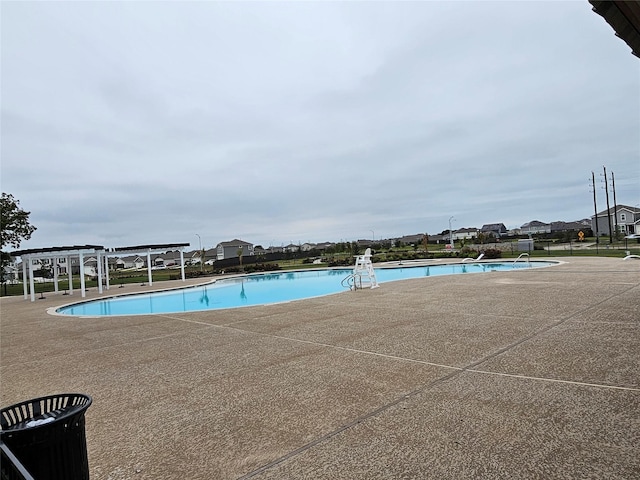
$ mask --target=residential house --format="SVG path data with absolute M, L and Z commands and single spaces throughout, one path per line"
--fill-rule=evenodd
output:
M 151 255 L 151 261 L 152 267 L 157 268 L 166 268 L 164 255 L 159 254 L 155 254 Z
M 579 231 L 583 231 L 591 227 L 580 222 L 570 222 L 558 221 L 550 223 L 550 232 L 553 233 Z
M 141 269 L 145 267 L 146 263 L 146 259 L 138 255 L 129 256 L 123 257 L 119 259 L 118 265 L 122 265 L 121 269 L 122 268 L 127 269 L 133 268 L 137 269 Z
M 207 259 L 215 261 L 217 258 L 217 248 L 212 248 L 204 251 L 204 259 L 202 259 L 202 251 L 198 249 L 191 252 L 185 252 L 184 255 L 185 260 L 185 264 L 190 265 L 197 265 L 201 263 L 206 263 Z
M 181 258 L 185 259 L 186 264 L 186 256 L 183 254 L 182 258 L 179 250 L 171 250 L 163 254 L 162 257 L 164 261 L 164 267 L 173 267 L 181 265 Z
M 358 239 L 355 243 L 361 248 L 368 248 L 372 247 L 374 242 L 370 239 Z
M 503 223 L 494 223 L 492 224 L 486 224 L 482 226 L 480 232 L 484 234 L 492 234 L 497 237 L 501 237 L 507 233 L 507 229 Z
M 623 205 L 617 205 L 617 207 L 613 207 L 608 210 L 605 210 L 591 217 L 591 227 L 594 233 L 597 231 L 599 236 L 610 236 L 609 221 L 610 218 L 611 230 L 614 231 L 617 223 L 618 231 L 623 235 L 640 234 L 640 208 Z
M 226 242 L 222 242 L 217 245 L 216 250 L 217 254 L 216 255 L 217 260 L 221 260 L 229 258 L 235 258 L 239 257 L 238 251 L 242 249 L 242 256 L 254 256 L 254 249 L 253 244 L 238 239 L 234 239 L 234 240 Z
M 195 251 L 186 252 L 184 253 L 185 263 L 187 265 L 195 265 L 200 263 L 202 254 L 200 250 L 193 250 Z
M 428 235 L 428 242 L 438 244 L 448 242 L 448 234 L 444 235 L 436 234 L 438 235 Z
M 399 241 L 402 245 L 414 245 L 421 244 L 423 240 L 424 236 L 424 234 L 420 233 L 418 234 L 406 235 L 402 237 L 395 239 L 395 240 L 396 245 Z
M 11 284 L 16 283 L 20 280 L 20 276 L 21 272 L 17 263 L 13 259 L 4 265 L 2 273 L 2 278 L 1 280 L 4 284 L 5 282 Z
M 120 267 L 119 260 L 122 260 L 118 257 L 107 257 L 107 263 L 109 270 L 109 271 L 113 271 L 117 269 L 123 267 Z
M 290 252 L 294 253 L 299 251 L 300 249 L 300 245 L 290 244 L 286 246 L 285 246 L 283 250 L 283 252 Z
M 82 271 L 85 276 L 93 277 L 97 277 L 97 257 L 91 256 L 83 259 L 83 264 Z M 71 265 L 72 275 L 79 275 L 80 271 L 79 258 L 71 258 Z
M 522 235 L 529 235 L 546 234 L 551 233 L 551 225 L 537 220 L 533 220 L 524 224 L 520 227 L 520 231 Z
M 452 231 L 452 236 L 454 241 L 459 240 L 468 240 L 476 238 L 478 233 L 478 229 L 474 227 L 469 228 L 463 228 L 456 230 Z

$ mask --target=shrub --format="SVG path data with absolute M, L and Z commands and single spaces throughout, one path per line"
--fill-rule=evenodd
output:
M 476 257 L 479 255 L 479 251 L 473 249 L 467 246 L 464 246 L 464 247 L 460 249 L 460 256 L 465 257 Z
M 502 251 L 499 249 L 491 248 L 487 248 L 489 249 L 484 250 L 484 258 L 489 259 L 497 259 L 502 257 Z

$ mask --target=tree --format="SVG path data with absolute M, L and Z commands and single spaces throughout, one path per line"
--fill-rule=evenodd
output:
M 240 271 L 243 271 L 243 266 L 242 262 L 243 256 L 243 251 L 244 251 L 242 246 L 239 246 L 236 253 L 239 259 Z
M 9 262 L 10 258 L 9 254 L 4 251 L 6 245 L 15 248 L 19 248 L 21 241 L 29 239 L 36 228 L 28 222 L 30 213 L 19 208 L 19 201 L 14 198 L 11 194 L 7 194 L 3 192 L 0 199 L 0 235 L 1 251 L 0 274 L 3 284 L 5 280 L 4 266 Z
M 19 248 L 21 241 L 29 239 L 36 228 L 29 223 L 29 218 L 30 212 L 23 211 L 19 206 L 19 201 L 15 199 L 11 194 L 6 194 L 3 191 L 0 202 L 1 247 L 3 251 L 8 244 L 14 248 Z

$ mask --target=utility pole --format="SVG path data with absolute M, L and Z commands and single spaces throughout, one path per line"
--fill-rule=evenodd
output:
M 599 239 L 598 216 L 596 200 L 596 195 L 595 176 L 593 171 L 592 170 L 592 175 L 591 184 L 593 191 L 594 213 L 595 225 L 596 247 L 596 253 L 598 253 Z
M 608 186 L 606 171 L 606 166 L 603 166 L 604 174 L 604 184 L 606 196 L 607 212 L 608 224 L 610 240 L 610 244 L 614 243 L 613 242 L 613 231 L 611 219 L 610 205 L 609 201 Z
M 611 174 L 612 180 L 612 185 L 614 201 L 614 208 L 615 228 L 616 240 L 618 237 L 619 229 L 618 225 L 617 204 L 616 196 L 615 183 L 614 173 L 612 170 Z

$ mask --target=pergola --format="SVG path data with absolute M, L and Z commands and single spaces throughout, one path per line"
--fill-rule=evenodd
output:
M 108 291 L 110 287 L 108 257 L 120 257 L 124 255 L 147 255 L 148 284 L 153 285 L 151 261 L 151 255 L 164 253 L 168 250 L 178 250 L 180 254 L 181 281 L 185 281 L 184 260 L 183 249 L 191 244 L 187 243 L 174 243 L 172 244 L 159 244 L 112 248 L 107 249 L 103 246 L 92 245 L 53 247 L 15 251 L 11 253 L 12 257 L 21 257 L 22 263 L 24 298 L 28 299 L 30 294 L 31 301 L 35 301 L 34 274 L 34 260 L 41 262 L 48 260 L 52 262 L 54 277 L 54 291 L 59 292 L 59 259 L 64 258 L 66 263 L 69 283 L 69 295 L 73 294 L 72 260 L 77 258 L 80 269 L 80 275 L 81 297 L 86 297 L 86 290 L 84 270 L 84 260 L 87 255 L 95 256 L 97 260 L 97 267 L 98 289 L 99 293 L 103 294 L 103 275 L 106 280 L 105 285 Z

